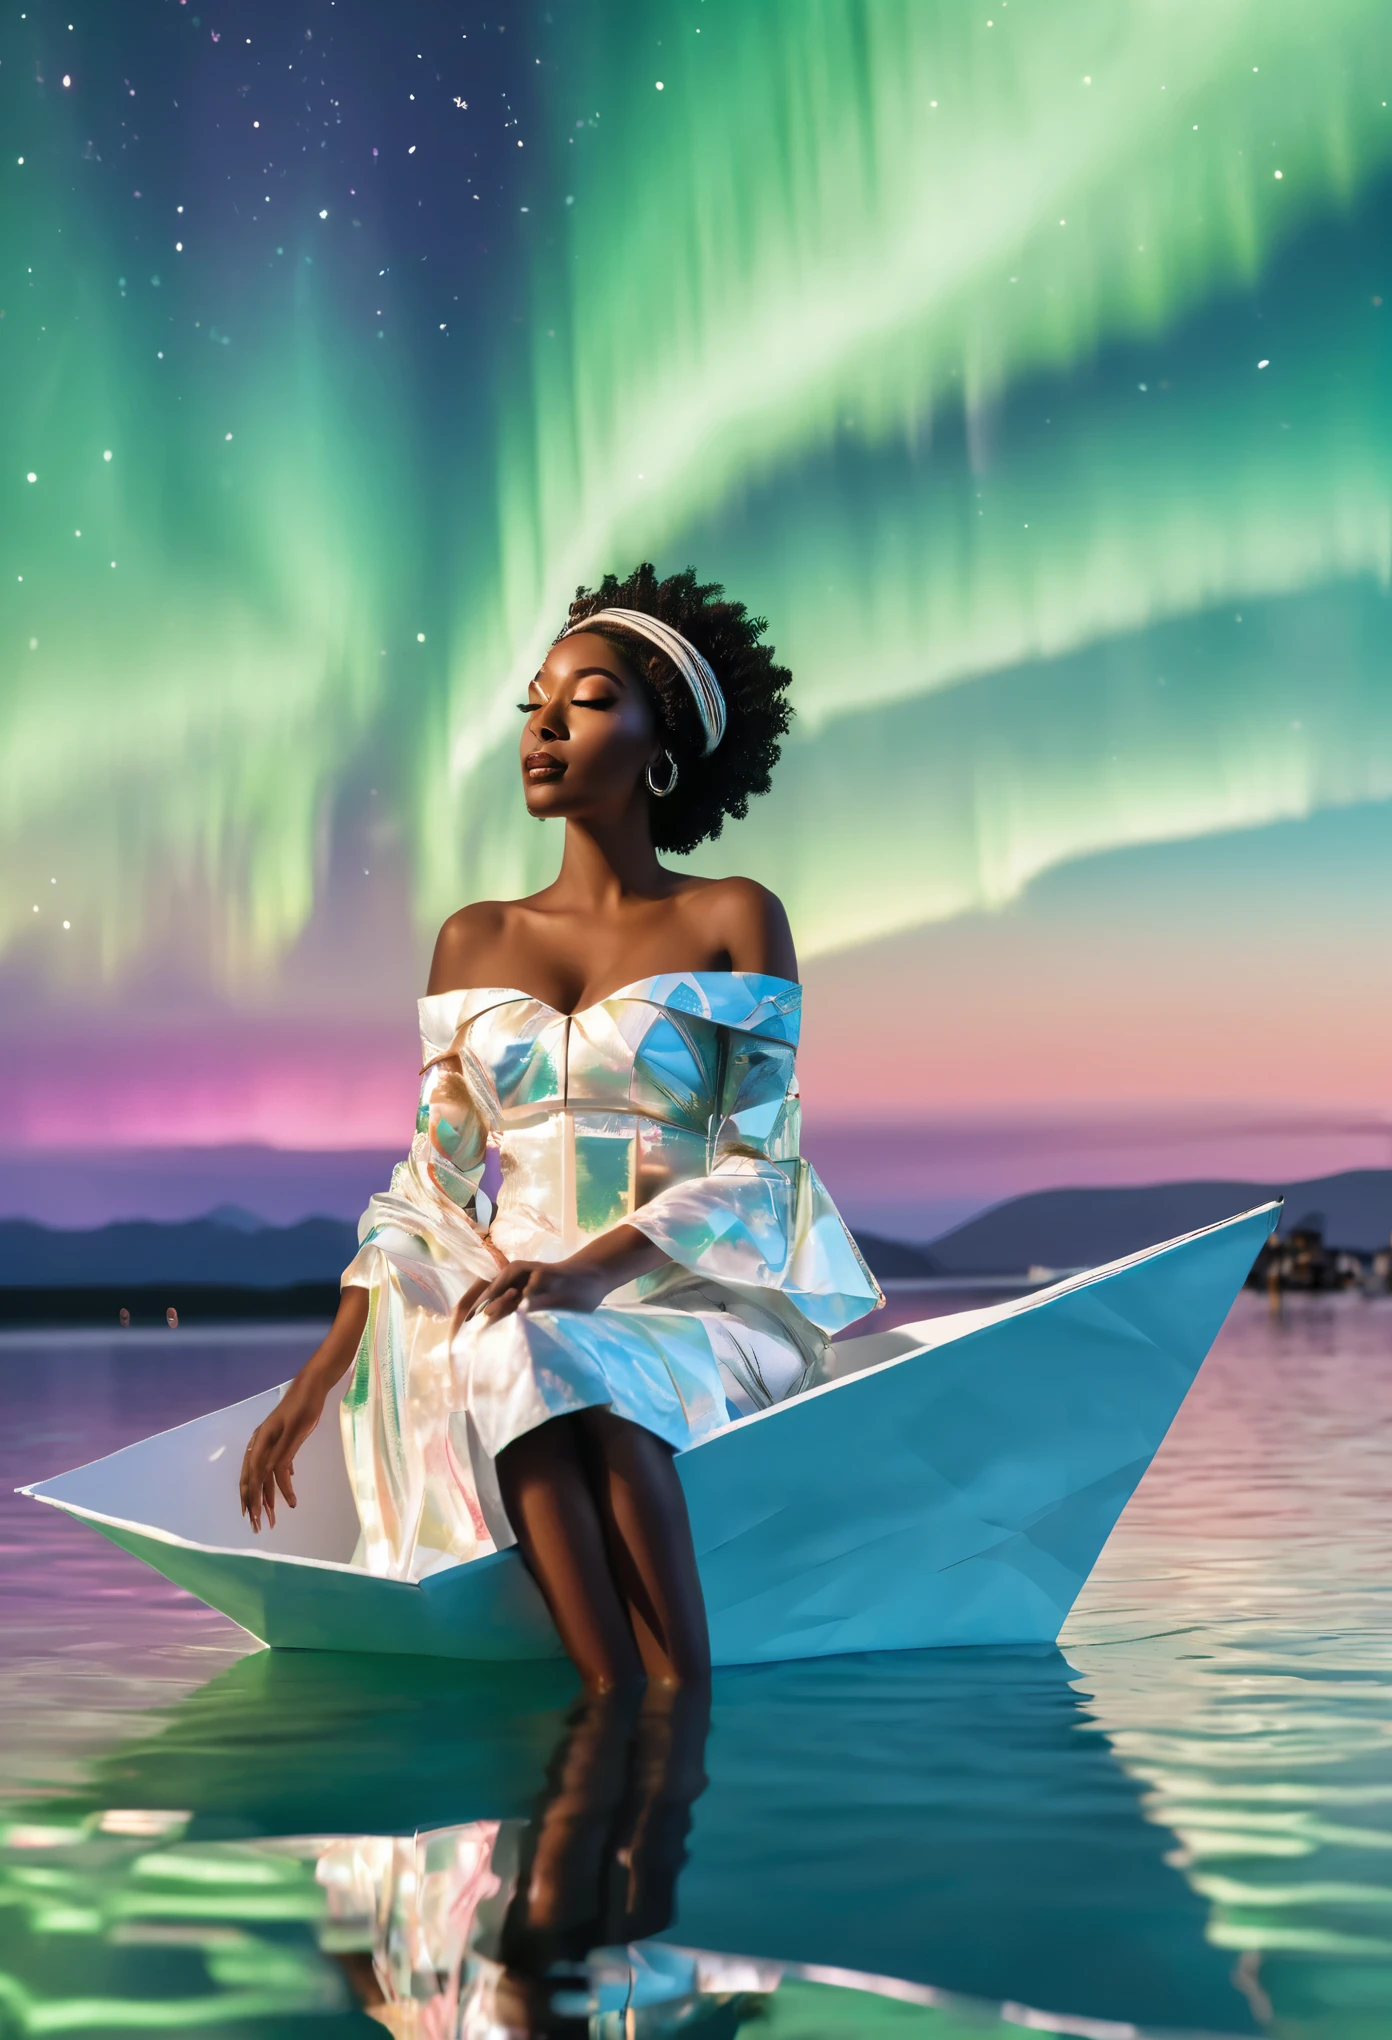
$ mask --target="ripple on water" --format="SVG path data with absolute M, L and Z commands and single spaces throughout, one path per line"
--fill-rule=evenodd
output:
M 671 1939 L 721 1951 L 614 1968 L 585 1987 L 683 2016 L 780 2035 L 1017 2033 L 1031 2003 L 1068 2031 L 1101 2021 L 1324 2040 L 1383 2040 L 1392 2027 L 1392 1497 L 1386 1477 L 1392 1416 L 1392 1302 L 1296 1298 L 1278 1321 L 1246 1294 L 1067 1623 L 1058 1654 L 928 1653 L 731 1673 L 721 1679 Z M 0 1789 L 13 1811 L 0 1886 L 24 1932 L 4 1959 L 6 2002 L 53 2026 L 106 1992 L 122 2024 L 223 2021 L 351 2022 L 385 1932 L 445 1959 L 444 1917 L 514 1873 L 565 1695 L 450 1669 L 248 1655 L 243 1633 L 78 1524 L 0 1492 Z M 269 1339 L 0 1342 L 0 1378 L 12 1423 L 0 1444 L 0 1480 L 37 1478 L 286 1377 L 315 1336 L 299 1328 Z M 406 1887 L 434 1893 L 433 1926 L 405 1903 Z M 419 1972 L 416 1995 L 457 1987 Z
M 1174 1832 L 1173 1859 L 1210 1906 L 1209 1940 L 1239 1956 L 1240 1976 L 1258 2015 L 1306 2034 L 1372 2035 L 1392 2031 L 1392 1491 L 1387 1475 L 1392 1434 L 1392 1301 L 1348 1296 L 1292 1299 L 1274 1320 L 1262 1299 L 1244 1294 L 1170 1435 L 1115 1532 L 1065 1629 L 1062 1643 L 1089 1696 L 1089 1712 L 1131 1774 L 1146 1786 L 1149 1816 Z

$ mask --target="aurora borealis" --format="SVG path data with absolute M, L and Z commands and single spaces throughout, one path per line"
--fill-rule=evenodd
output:
M 1272 1098 L 1378 1113 L 1383 859 L 1392 813 L 1392 475 L 1386 322 L 1392 315 L 1392 20 L 1369 0 L 1138 0 L 1121 10 L 1097 0 L 583 0 L 474 13 L 428 5 L 140 3 L 11 9 L 0 28 L 0 672 L 4 1099 L 16 1139 L 390 1145 L 410 1073 L 410 1006 L 434 923 L 463 899 L 542 881 L 559 846 L 520 809 L 510 706 L 579 581 L 644 556 L 720 579 L 762 615 L 795 674 L 799 721 L 773 793 L 697 863 L 752 872 L 784 894 L 810 972 L 809 1110 L 845 1120 L 859 1105 L 834 1044 L 872 977 L 915 1042 L 876 1114 L 1008 1101 Z

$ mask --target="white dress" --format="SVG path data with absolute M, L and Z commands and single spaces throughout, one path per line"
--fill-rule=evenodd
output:
M 795 1059 L 801 988 L 775 976 L 703 971 L 641 979 L 573 1016 L 509 987 L 442 993 L 420 1001 L 424 1073 L 415 1139 L 386 1192 L 372 1199 L 359 1225 L 359 1251 L 342 1280 L 370 1291 L 369 1318 L 341 1411 L 345 1449 L 362 1528 L 356 1562 L 381 1575 L 413 1580 L 515 1542 L 500 1501 L 493 1461 L 510 1441 L 553 1416 L 604 1405 L 681 1449 L 806 1385 L 835 1333 L 883 1300 L 817 1175 L 799 1156 Z M 637 1227 L 663 1251 L 671 1265 L 613 1292 L 595 1312 L 523 1309 L 492 1324 L 472 1320 L 450 1341 L 452 1311 L 467 1287 L 512 1259 L 559 1260 L 618 1223 Z M 496 1213 L 479 1190 L 489 1142 L 499 1149 L 502 1175 Z

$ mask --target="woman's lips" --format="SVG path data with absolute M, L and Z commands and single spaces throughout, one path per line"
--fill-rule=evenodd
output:
M 558 779 L 563 775 L 566 768 L 564 761 L 544 751 L 538 751 L 527 755 L 523 761 L 524 774 L 528 779 L 537 781 Z

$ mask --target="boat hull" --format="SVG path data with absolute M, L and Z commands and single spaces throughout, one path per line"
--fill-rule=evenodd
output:
M 1122 1510 L 1167 1432 L 1258 1251 L 1280 1214 L 1274 1203 L 1023 1298 L 844 1343 L 833 1350 L 839 1378 L 730 1427 L 679 1456 L 717 1662 L 756 1663 L 887 1649 L 1052 1642 Z M 276 1388 L 24 1491 L 81 1518 L 273 1647 L 486 1659 L 541 1659 L 561 1652 L 548 1612 L 514 1549 L 410 1583 L 374 1578 L 349 1563 L 358 1527 L 332 1411 L 296 1461 L 300 1506 L 257 1539 L 239 1514 L 235 1477 L 247 1436 L 282 1393 Z

